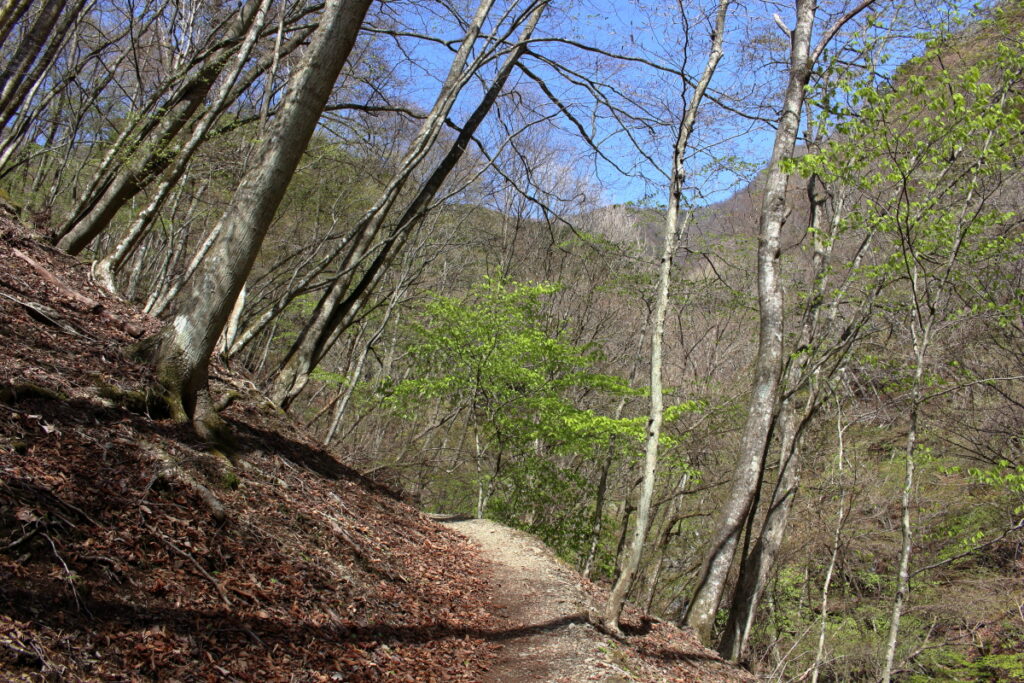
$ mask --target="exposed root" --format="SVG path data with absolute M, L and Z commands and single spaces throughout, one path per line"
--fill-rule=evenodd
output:
M 600 632 L 621 642 L 625 640 L 625 635 L 622 631 L 618 623 L 618 618 L 610 619 L 602 612 L 592 607 L 587 613 L 587 619 L 590 624 Z
M 223 504 L 210 489 L 198 481 L 188 472 L 167 452 L 151 444 L 140 444 L 142 450 L 157 462 L 156 480 L 182 487 L 196 494 L 210 512 L 214 520 L 219 523 L 223 523 L 227 518 L 227 512 Z
M 204 388 L 196 393 L 196 403 L 192 423 L 198 435 L 209 444 L 212 450 L 223 455 L 233 464 L 237 464 L 237 455 L 239 448 L 237 440 L 227 423 L 220 416 L 214 406 L 208 389 Z
M 216 402 L 215 409 L 217 412 L 221 412 L 227 408 L 240 398 L 242 397 L 240 393 L 236 391 L 230 391 Z
M 0 385 L 0 402 L 10 405 L 20 400 L 35 399 L 60 400 L 67 400 L 67 396 L 58 391 L 39 385 L 27 382 L 13 382 Z
M 144 415 L 157 419 L 169 416 L 169 412 L 166 400 L 151 391 L 128 390 L 115 385 L 97 382 L 97 392 L 100 396 L 129 411 L 137 414 Z

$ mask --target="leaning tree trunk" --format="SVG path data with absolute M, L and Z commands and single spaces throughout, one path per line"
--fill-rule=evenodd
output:
M 155 363 L 158 381 L 177 419 L 191 419 L 200 433 L 220 438 L 222 426 L 209 404 L 207 392 L 209 358 L 249 272 L 284 193 L 313 132 L 339 73 L 351 50 L 372 0 L 328 0 L 303 60 L 291 79 L 281 111 L 269 136 L 262 146 L 258 162 L 242 180 L 221 220 L 218 237 L 202 266 L 179 301 L 178 313 L 155 339 Z
M 173 189 L 185 174 L 192 158 L 218 118 L 231 102 L 229 96 L 235 82 L 239 77 L 257 41 L 265 23 L 270 0 L 261 0 L 244 41 L 236 57 L 234 69 L 221 85 L 210 108 L 200 117 L 188 141 L 175 157 L 171 170 L 158 186 L 155 195 L 134 220 L 123 237 L 111 251 L 94 265 L 93 272 L 97 280 L 111 292 L 115 292 L 115 275 L 129 255 L 135 249 Z
M 45 0 L 39 8 L 31 25 L 0 72 L 0 129 L 4 128 L 21 104 L 22 97 L 48 67 L 66 36 L 66 30 L 82 8 L 82 1 L 76 0 L 69 9 L 65 0 Z M 58 25 L 62 12 L 67 12 L 63 22 Z
M 176 156 L 174 140 L 200 107 L 235 49 L 240 45 L 256 16 L 259 3 L 252 2 L 245 5 L 231 25 L 229 36 L 224 40 L 225 49 L 214 51 L 206 63 L 187 79 L 173 97 L 172 101 L 159 112 L 156 121 L 142 128 L 139 139 L 129 143 L 129 150 L 139 153 L 114 175 L 96 188 L 82 203 L 59 230 L 57 246 L 71 254 L 79 254 L 102 232 L 107 228 L 120 209 L 145 188 L 170 165 Z
M 628 589 L 640 564 L 641 555 L 648 530 L 651 505 L 654 489 L 663 415 L 662 350 L 673 257 L 680 234 L 687 227 L 691 214 L 687 214 L 681 224 L 680 215 L 686 171 L 684 162 L 690 138 L 702 100 L 722 56 L 726 18 L 730 0 L 720 0 L 718 7 L 707 60 L 704 70 L 684 111 L 673 152 L 673 166 L 657 292 L 651 319 L 650 408 L 646 438 L 644 467 L 641 491 L 637 507 L 637 519 L 628 555 L 606 603 L 601 618 L 603 627 L 612 634 L 621 635 L 619 620 Z
M 357 278 L 354 272 L 334 279 L 318 303 L 313 318 L 300 334 L 282 363 L 273 384 L 271 398 L 286 411 L 306 385 L 310 374 L 327 352 L 330 345 L 353 319 L 353 314 L 373 291 L 381 271 L 394 258 L 417 225 L 422 222 L 434 197 L 464 154 L 470 142 L 496 101 L 515 65 L 526 50 L 529 40 L 549 1 L 540 0 L 535 3 L 514 47 L 510 50 L 480 102 L 468 118 L 443 159 L 423 183 L 384 242 L 375 247 L 378 251 L 369 266 Z M 357 262 L 368 255 L 373 234 L 358 235 L 362 242 L 353 245 L 341 270 L 351 271 Z M 379 214 L 363 218 L 356 230 L 362 230 L 371 223 L 378 226 L 383 222 L 393 201 L 386 202 L 381 197 Z M 449 111 L 451 104 L 446 104 L 444 111 Z M 411 173 L 411 167 L 401 173 Z

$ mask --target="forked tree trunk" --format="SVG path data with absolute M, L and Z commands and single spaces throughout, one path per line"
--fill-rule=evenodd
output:
M 749 409 L 731 489 L 719 515 L 695 594 L 684 618 L 686 624 L 694 629 L 702 642 L 708 643 L 735 553 L 740 534 L 746 523 L 760 482 L 778 400 L 782 361 L 783 297 L 781 282 L 781 230 L 787 215 L 786 188 L 788 177 L 781 166 L 783 160 L 793 155 L 805 93 L 813 65 L 828 44 L 847 22 L 871 5 L 874 0 L 863 0 L 827 28 L 812 52 L 810 43 L 817 6 L 816 0 L 795 0 L 796 23 L 792 31 L 787 30 L 791 43 L 788 81 L 764 189 L 759 230 L 758 263 L 759 340 Z
M 157 378 L 172 410 L 179 419 L 190 418 L 200 433 L 209 432 L 218 437 L 221 425 L 205 400 L 209 358 L 258 253 L 266 232 L 319 119 L 336 79 L 352 48 L 372 0 L 328 0 L 301 64 L 290 80 L 281 112 L 268 138 L 262 146 L 257 164 L 242 180 L 220 222 L 221 228 L 208 256 L 181 298 L 178 313 L 155 339 L 155 362 Z
M 643 477 L 633 536 L 627 557 L 605 604 L 601 618 L 603 628 L 612 634 L 621 635 L 619 620 L 628 590 L 638 569 L 649 526 L 651 505 L 655 485 L 661 428 L 664 414 L 662 376 L 664 326 L 668 303 L 673 258 L 680 235 L 687 227 L 691 214 L 680 217 L 686 175 L 685 160 L 689 142 L 703 98 L 722 56 L 726 19 L 730 0 L 719 0 L 706 66 L 686 106 L 679 128 L 673 152 L 673 165 L 658 283 L 651 323 L 650 405 L 646 437 Z
M 812 355 L 809 351 L 790 359 L 785 371 L 783 384 L 788 396 L 783 402 L 778 416 L 778 431 L 780 435 L 780 471 L 761 530 L 750 553 L 743 560 L 727 623 L 718 651 L 731 662 L 743 659 L 760 600 L 766 587 L 785 534 L 789 516 L 799 485 L 800 471 L 801 439 L 804 428 L 818 408 L 822 394 L 817 369 L 811 369 Z M 812 235 L 814 246 L 813 266 L 807 305 L 804 312 L 798 344 L 799 348 L 810 349 L 821 343 L 820 313 L 827 292 L 831 247 L 838 231 L 842 202 L 830 221 L 828 237 L 824 237 L 822 224 L 826 194 L 817 176 L 808 180 L 807 191 L 811 213 L 808 232 Z M 806 395 L 798 406 L 797 388 L 807 384 Z

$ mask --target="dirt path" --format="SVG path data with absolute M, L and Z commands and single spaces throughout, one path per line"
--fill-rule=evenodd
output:
M 498 662 L 484 679 L 485 683 L 508 683 L 552 681 L 600 681 L 616 682 L 636 680 L 615 662 L 617 646 L 589 625 L 586 614 L 591 607 L 589 598 L 578 585 L 578 575 L 558 559 L 544 544 L 534 537 L 488 520 L 455 518 L 436 515 L 435 519 L 467 537 L 481 548 L 483 557 L 493 564 L 495 614 L 508 622 L 508 629 L 498 638 L 503 646 Z

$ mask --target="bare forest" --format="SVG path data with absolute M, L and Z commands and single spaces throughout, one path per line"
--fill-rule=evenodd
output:
M 1024 4 L 1017 0 L 968 5 L 946 0 L 693 0 L 0 0 L 0 679 L 19 680 L 511 680 L 1024 681 Z M 463 519 L 485 519 L 530 534 L 552 552 L 551 586 L 574 583 L 578 612 L 516 612 L 514 594 L 485 567 L 497 551 L 456 534 Z M 550 650 L 563 667 L 510 674 L 517 651 L 551 624 L 577 630 Z M 594 646 L 585 675 L 564 652 Z

